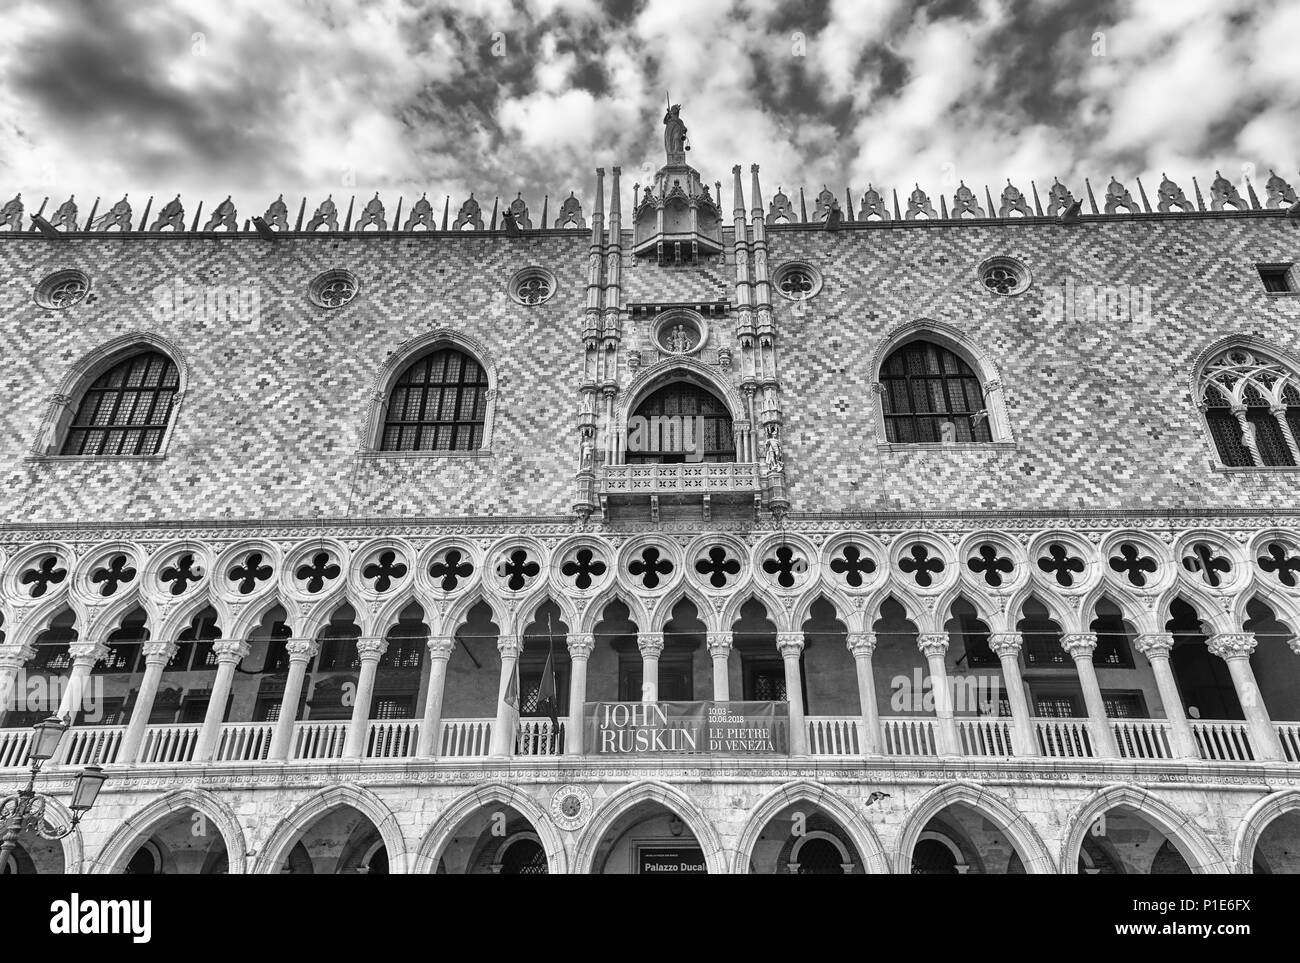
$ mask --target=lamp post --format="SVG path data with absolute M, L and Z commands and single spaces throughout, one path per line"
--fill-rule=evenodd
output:
M 83 814 L 93 806 L 106 778 L 101 767 L 93 765 L 85 767 L 76 777 L 70 807 L 73 814 L 69 825 L 62 827 L 51 826 L 43 817 L 50 797 L 35 791 L 35 781 L 44 763 L 53 757 L 70 723 L 65 719 L 53 715 L 34 726 L 34 736 L 29 753 L 31 773 L 27 787 L 0 801 L 0 873 L 6 865 L 20 835 L 34 831 L 44 839 L 57 840 L 69 835 L 78 824 Z

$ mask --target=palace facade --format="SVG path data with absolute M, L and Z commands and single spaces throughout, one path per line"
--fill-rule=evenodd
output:
M 73 724 L 38 785 L 62 801 L 81 766 L 99 763 L 110 775 L 98 803 L 62 841 L 22 836 L 3 872 L 170 873 L 1201 873 L 1300 872 L 1300 272 L 1300 204 L 1283 177 L 1248 185 L 1138 186 L 969 189 L 764 194 L 757 165 L 710 184 L 686 162 L 685 127 L 675 108 L 665 119 L 665 164 L 647 185 L 598 169 L 592 201 L 499 204 L 359 201 L 286 204 L 242 221 L 232 200 L 189 214 L 180 199 L 137 213 L 129 202 L 28 212 L 18 197 L 0 215 L 1 632 L 0 781 L 7 794 L 24 783 L 31 724 L 56 711 Z

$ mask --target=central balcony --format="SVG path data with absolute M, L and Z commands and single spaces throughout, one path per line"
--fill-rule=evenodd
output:
M 611 506 L 648 506 L 656 519 L 662 506 L 700 505 L 706 521 L 716 504 L 753 505 L 756 512 L 761 508 L 762 492 L 758 465 L 754 463 L 722 462 L 697 462 L 673 464 L 629 464 L 605 466 L 600 470 L 598 492 L 602 512 L 608 514 Z
M 839 760 L 890 759 L 931 759 L 943 756 L 938 720 L 928 716 L 882 717 L 878 753 L 869 755 L 861 717 L 809 716 L 805 720 L 809 756 Z M 1006 718 L 958 718 L 959 752 L 948 758 L 1041 760 L 1054 765 L 1058 759 L 1100 759 L 1084 718 L 1032 718 L 1036 743 L 1034 754 L 1018 754 L 1013 747 L 1012 721 Z M 1191 720 L 1190 724 L 1201 763 L 1255 763 L 1257 756 L 1245 721 Z M 1174 750 L 1170 724 L 1164 720 L 1130 719 L 1111 721 L 1121 760 L 1196 763 L 1190 759 L 1179 759 Z M 71 729 L 50 766 L 131 764 L 119 757 L 126 726 L 84 726 Z M 491 758 L 494 719 L 444 719 L 436 741 L 436 755 L 427 759 L 484 760 Z M 210 764 L 267 764 L 275 723 L 225 724 Z M 192 763 L 201 725 L 155 725 L 148 727 L 137 766 L 174 766 Z M 348 722 L 303 722 L 296 723 L 288 763 L 308 763 L 343 759 Z M 421 724 L 420 720 L 384 720 L 369 723 L 363 758 L 370 760 L 416 759 Z M 513 745 L 513 758 L 565 756 L 566 720 L 555 729 L 549 719 L 525 719 L 520 722 Z M 29 728 L 0 730 L 0 771 L 25 769 L 32 733 Z M 1300 722 L 1275 723 L 1287 764 L 1300 764 Z M 682 764 L 698 765 L 698 754 L 681 754 Z

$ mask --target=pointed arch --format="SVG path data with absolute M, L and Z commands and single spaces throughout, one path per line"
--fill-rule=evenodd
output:
M 717 830 L 703 812 L 679 790 L 666 783 L 658 781 L 643 781 L 630 784 L 612 794 L 596 812 L 578 840 L 572 863 L 574 874 L 591 874 L 596 854 L 603 837 L 621 817 L 642 803 L 657 804 L 676 814 L 690 830 L 703 851 L 709 874 L 725 874 L 729 871 L 728 858 Z
M 566 873 L 566 856 L 562 840 L 550 816 L 539 803 L 521 789 L 503 782 L 488 782 L 470 789 L 454 800 L 437 818 L 424 836 L 413 858 L 412 873 L 425 874 L 436 872 L 440 855 L 461 823 L 476 811 L 495 803 L 512 808 L 527 820 L 537 834 L 547 858 L 548 874 L 557 875 Z
M 1103 600 L 1107 600 L 1119 610 L 1124 621 L 1135 634 L 1163 631 L 1156 624 L 1152 610 L 1145 609 L 1126 589 L 1101 581 L 1084 596 L 1080 609 L 1082 621 L 1085 627 L 1098 618 L 1097 606 Z
M 443 619 L 441 632 L 431 625 L 432 634 L 453 635 L 467 622 L 469 612 L 481 602 L 491 611 L 491 621 L 497 625 L 499 631 L 503 633 L 508 631 L 508 615 L 502 607 L 499 599 L 485 592 L 481 585 L 477 585 L 453 602 Z M 426 616 L 437 608 L 431 606 L 425 606 Z
M 739 393 L 729 380 L 720 377 L 716 369 L 692 357 L 674 356 L 664 361 L 642 369 L 625 391 L 621 393 L 615 412 L 617 425 L 626 425 L 629 417 L 647 397 L 659 388 L 678 380 L 696 381 L 718 396 L 730 411 L 734 421 L 748 421 L 748 413 Z
M 975 611 L 978 618 L 992 631 L 998 631 L 995 627 L 998 621 L 999 614 L 992 606 L 986 596 L 981 593 L 973 591 L 959 581 L 940 595 L 935 606 L 936 613 L 935 619 L 941 629 L 953 617 L 952 608 L 960 600 L 966 601 Z
M 578 626 L 575 631 L 582 634 L 594 634 L 597 625 L 604 620 L 604 614 L 607 607 L 615 602 L 619 602 L 627 608 L 632 622 L 640 628 L 638 617 L 645 621 L 644 611 L 638 599 L 615 579 L 590 600 L 583 612 Z
M 347 806 L 363 814 L 375 827 L 383 840 L 389 861 L 389 873 L 406 873 L 407 847 L 395 814 L 374 792 L 352 783 L 345 783 L 321 790 L 298 805 L 274 827 L 270 835 L 260 847 L 252 868 L 253 873 L 276 874 L 292 847 L 318 819 L 334 809 Z
M 1258 582 L 1236 596 L 1233 607 L 1232 616 L 1235 632 L 1249 618 L 1247 608 L 1251 601 L 1258 601 L 1268 606 L 1273 612 L 1276 619 L 1286 625 L 1294 635 L 1300 636 L 1300 604 L 1273 586 L 1262 582 Z
M 1181 812 L 1147 790 L 1132 784 L 1117 784 L 1095 791 L 1070 818 L 1061 853 L 1060 873 L 1077 874 L 1077 864 L 1084 837 L 1098 817 L 1112 808 L 1123 806 L 1134 810 L 1161 830 L 1183 857 L 1194 874 L 1227 873 L 1229 868 L 1204 832 L 1191 816 Z
M 476 450 L 482 453 L 490 452 L 495 409 L 500 385 L 496 364 L 490 351 L 476 338 L 452 328 L 439 328 L 401 342 L 382 362 L 372 383 L 370 398 L 360 436 L 362 449 L 371 453 L 381 449 L 383 429 L 392 392 L 398 381 L 412 365 L 434 351 L 444 348 L 454 349 L 467 355 L 483 369 L 487 383 L 481 443 Z
M 151 836 L 161 822 L 187 809 L 199 813 L 217 827 L 225 843 L 230 874 L 242 874 L 246 872 L 247 847 L 243 829 L 235 813 L 220 797 L 209 791 L 197 788 L 183 788 L 170 791 L 138 810 L 119 824 L 90 865 L 89 872 L 104 874 L 121 873 L 135 850 Z
M 1254 857 L 1258 843 L 1273 820 L 1289 812 L 1300 810 L 1300 788 L 1290 788 L 1277 791 L 1265 796 L 1255 803 L 1239 823 L 1233 840 L 1233 866 L 1238 874 L 1251 874 L 1254 869 Z
M 910 807 L 899 839 L 894 861 L 897 873 L 904 874 L 911 872 L 912 853 L 929 821 L 947 807 L 956 804 L 965 805 L 991 821 L 1010 839 L 1028 874 L 1049 874 L 1055 872 L 1055 865 L 1049 852 L 1027 817 L 990 789 L 972 782 L 956 781 L 936 787 Z
M 1074 619 L 1055 596 L 1045 592 L 1038 586 L 1029 582 L 1014 593 L 1007 602 L 1008 620 L 1013 627 L 1026 617 L 1025 605 L 1032 598 L 1042 605 L 1051 619 L 1062 633 L 1068 633 L 1076 630 L 1073 626 Z
M 818 599 L 823 599 L 834 608 L 837 620 L 849 631 L 855 631 L 854 623 L 857 613 L 847 598 L 833 586 L 815 582 L 798 600 L 793 607 L 790 621 L 793 627 L 800 628 L 811 618 L 811 609 Z
M 939 630 L 929 627 L 934 620 L 917 597 L 904 587 L 887 583 L 875 592 L 864 607 L 866 627 L 866 631 L 874 631 L 873 625 L 882 618 L 883 605 L 892 598 L 904 611 L 905 618 L 921 633 Z
M 65 611 L 71 614 L 74 619 L 73 629 L 81 636 L 84 624 L 84 620 L 66 596 L 61 595 L 44 601 L 31 609 L 27 610 L 20 620 L 16 617 L 6 621 L 6 627 L 12 632 L 13 638 L 8 641 L 24 648 L 32 648 L 40 635 L 50 629 L 54 621 Z
M 788 612 L 777 597 L 760 586 L 752 583 L 736 593 L 729 599 L 719 619 L 724 631 L 730 630 L 740 616 L 740 610 L 747 601 L 755 600 L 764 606 L 768 619 L 775 627 L 778 633 L 798 631 L 790 627 Z
M 994 358 L 963 329 L 948 323 L 927 318 L 920 318 L 895 326 L 878 344 L 873 353 L 869 370 L 873 386 L 880 386 L 884 365 L 895 352 L 913 342 L 926 341 L 950 351 L 967 364 L 979 381 L 987 413 L 992 443 L 1010 443 L 1014 442 L 1004 397 L 1003 383 Z M 873 392 L 878 439 L 883 441 L 887 438 L 883 394 Z
M 768 794 L 753 809 L 737 840 L 732 863 L 732 872 L 736 874 L 748 874 L 753 850 L 761 834 L 769 822 L 789 806 L 804 803 L 819 808 L 832 817 L 850 836 L 868 873 L 890 873 L 888 857 L 873 828 L 850 803 L 825 784 L 800 779 L 785 783 Z
M 266 617 L 278 607 L 282 608 L 286 614 L 286 622 L 289 622 L 289 615 L 293 610 L 293 601 L 282 594 L 277 585 L 254 602 L 244 607 L 237 615 L 232 617 L 231 625 L 227 630 L 227 637 L 244 640 L 259 626 Z
M 86 391 L 101 376 L 118 364 L 140 354 L 157 352 L 169 360 L 177 372 L 177 385 L 173 395 L 163 435 L 154 456 L 165 455 L 179 417 L 181 406 L 190 386 L 191 370 L 185 355 L 175 343 L 154 332 L 136 331 L 118 336 L 84 353 L 59 380 L 59 387 L 50 397 L 48 407 L 32 446 L 33 453 L 42 456 L 58 456 L 61 452 L 64 439 Z
M 666 624 L 671 620 L 673 611 L 682 601 L 689 601 L 695 606 L 698 618 L 706 625 L 706 632 L 730 630 L 730 623 L 726 623 L 725 630 L 715 627 L 721 620 L 715 607 L 700 590 L 684 578 L 658 603 L 648 619 L 649 627 L 648 631 L 663 632 Z
M 514 634 L 521 635 L 536 619 L 541 608 L 549 601 L 560 610 L 562 620 L 572 633 L 581 620 L 571 599 L 562 593 L 554 593 L 544 590 L 533 594 L 517 611 Z
M 150 611 L 152 620 L 157 627 L 154 638 L 161 641 L 171 641 L 192 622 L 201 612 L 210 607 L 218 613 L 218 623 L 224 626 L 228 623 L 228 612 L 224 610 L 224 603 L 220 606 L 214 602 L 206 581 L 195 587 L 193 591 L 182 596 L 179 601 L 173 602 L 165 596 L 147 595 L 144 600 L 146 609 Z
M 1164 627 L 1172 617 L 1171 606 L 1175 600 L 1180 599 L 1193 607 L 1199 619 L 1207 630 L 1206 636 L 1221 632 L 1234 632 L 1240 629 L 1233 627 L 1223 602 L 1196 586 L 1184 583 L 1177 583 L 1161 595 L 1156 611 L 1157 631 L 1164 631 Z

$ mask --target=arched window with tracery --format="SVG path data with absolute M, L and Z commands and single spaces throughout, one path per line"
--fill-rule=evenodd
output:
M 690 382 L 681 381 L 668 384 L 656 390 L 640 403 L 628 422 L 626 460 L 627 464 L 662 464 L 692 462 L 734 462 L 736 458 L 735 440 L 731 415 L 725 403 L 708 389 Z
M 471 451 L 480 449 L 483 444 L 489 382 L 483 366 L 471 356 L 457 349 L 443 346 L 423 355 L 407 366 L 395 383 L 388 398 L 380 448 L 385 451 Z
M 1230 467 L 1297 466 L 1296 440 L 1300 433 L 1300 377 L 1285 364 L 1253 348 L 1233 346 L 1215 355 L 1201 373 L 1198 388 L 1198 400 L 1221 462 Z
M 173 361 L 161 352 L 149 351 L 133 355 L 115 364 L 93 381 L 83 394 L 67 432 L 61 451 L 62 455 L 155 455 L 161 449 L 179 386 L 179 373 Z
M 891 443 L 991 442 L 993 438 L 982 385 L 978 376 L 966 361 L 950 349 L 930 341 L 914 340 L 896 349 L 885 360 L 879 377 L 887 441 Z

